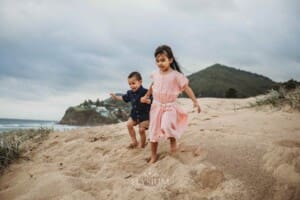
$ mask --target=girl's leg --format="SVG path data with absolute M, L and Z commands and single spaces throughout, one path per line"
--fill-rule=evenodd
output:
M 157 152 L 158 142 L 151 142 L 151 158 L 149 162 L 150 163 L 155 163 L 157 160 Z
M 177 134 L 176 126 L 177 120 L 177 113 L 176 109 L 171 109 L 164 113 L 164 114 L 161 119 L 161 128 L 166 135 L 168 135 L 168 139 L 170 139 L 170 153 L 175 153 L 177 148 L 176 140 L 174 136 L 175 135 Z
M 132 143 L 129 146 L 129 148 L 133 148 L 137 147 L 138 143 L 136 138 L 136 134 L 134 128 L 134 127 L 136 124 L 130 117 L 129 120 L 127 122 L 127 126 L 129 134 L 131 138 Z
M 175 153 L 177 149 L 176 139 L 173 137 L 168 138 L 170 139 L 170 151 L 171 153 Z

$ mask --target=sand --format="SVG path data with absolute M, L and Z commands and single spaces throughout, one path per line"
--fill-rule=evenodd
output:
M 102 199 L 218 199 L 247 199 L 251 200 L 270 199 L 300 199 L 300 113 L 286 109 L 282 110 L 266 106 L 258 108 L 249 108 L 249 102 L 254 102 L 255 98 L 243 99 L 223 99 L 205 98 L 199 99 L 203 111 L 200 115 L 193 111 L 192 104 L 187 98 L 178 101 L 189 114 L 189 125 L 188 129 L 179 141 L 179 150 L 175 155 L 169 155 L 169 141 L 160 142 L 158 147 L 159 161 L 151 165 L 146 162 L 150 155 L 150 144 L 144 149 L 129 150 L 125 148 L 130 142 L 125 123 L 87 128 L 82 128 L 66 132 L 51 133 L 48 139 L 39 144 L 31 143 L 25 143 L 24 148 L 32 150 L 24 154 L 24 159 L 20 159 L 8 167 L 0 178 L 0 199 L 6 200 L 13 199 L 23 200 L 46 199 L 83 199 L 87 200 Z

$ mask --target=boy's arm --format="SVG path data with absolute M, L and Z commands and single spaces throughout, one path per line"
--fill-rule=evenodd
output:
M 191 86 L 186 86 L 185 90 L 184 91 L 191 99 L 193 101 L 194 107 L 198 108 L 197 109 L 197 112 L 200 113 L 201 111 L 200 105 L 199 104 L 194 94 L 194 93 L 190 87 Z
M 110 94 L 112 98 L 112 99 L 117 100 L 123 101 L 123 97 L 122 96 L 118 96 L 112 93 Z

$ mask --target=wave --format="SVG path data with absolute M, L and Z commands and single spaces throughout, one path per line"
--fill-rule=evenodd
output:
M 0 127 L 0 132 L 8 131 L 12 130 L 23 129 L 32 129 L 47 128 L 52 129 L 56 131 L 65 131 L 73 129 L 80 127 L 78 126 L 62 125 L 54 123 L 47 123 L 45 124 L 6 124 L 8 125 L 1 124 Z
M 8 131 L 12 130 L 23 129 L 30 129 L 47 128 L 52 129 L 56 131 L 64 131 L 80 127 L 78 126 L 62 125 L 57 123 L 56 121 L 44 120 L 34 120 L 14 119 L 8 119 L 0 118 L 0 132 Z

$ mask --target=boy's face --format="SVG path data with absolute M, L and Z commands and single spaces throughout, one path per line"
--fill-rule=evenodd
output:
M 155 59 L 156 59 L 156 63 L 160 70 L 163 71 L 168 71 L 172 62 L 173 62 L 173 59 L 168 58 L 166 54 L 162 53 L 160 54 L 158 54 Z
M 130 77 L 132 78 L 128 78 L 128 83 L 133 92 L 137 91 L 140 87 L 142 84 L 142 80 L 137 80 L 136 77 Z

